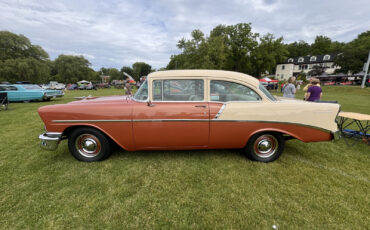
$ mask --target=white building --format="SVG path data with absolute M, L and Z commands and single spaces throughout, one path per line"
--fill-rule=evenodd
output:
M 340 69 L 340 67 L 334 64 L 334 60 L 337 54 L 325 54 L 323 55 L 311 55 L 303 56 L 299 57 L 289 58 L 283 63 L 276 66 L 276 79 L 281 80 L 287 80 L 290 76 L 295 76 L 302 72 L 307 73 L 312 70 L 314 66 L 318 66 L 325 67 L 325 74 L 333 74 L 336 69 Z

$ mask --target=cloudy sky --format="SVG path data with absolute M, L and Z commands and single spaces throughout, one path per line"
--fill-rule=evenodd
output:
M 285 43 L 300 40 L 312 42 L 316 35 L 325 35 L 339 41 L 350 41 L 358 34 L 370 29 L 370 23 L 369 0 L 254 0 L 209 0 L 205 1 L 197 0 L 142 0 L 130 1 L 108 0 L 104 1 L 94 0 L 0 0 L 0 30 L 6 30 L 18 34 L 22 34 L 29 38 L 33 44 L 41 45 L 49 54 L 52 60 L 60 54 L 82 55 L 90 61 L 93 68 L 97 70 L 101 67 L 113 67 L 120 68 L 125 65 L 130 66 L 137 61 L 143 61 L 155 68 L 165 67 L 171 55 L 180 52 L 176 47 L 177 41 L 183 37 L 188 38 L 192 30 L 200 28 L 206 35 L 216 26 L 220 24 L 229 25 L 244 22 L 251 22 L 254 32 L 265 34 L 269 32 L 277 36 L 283 36 Z

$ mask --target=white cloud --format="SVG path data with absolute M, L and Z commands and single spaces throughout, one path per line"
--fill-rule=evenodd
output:
M 75 1 L 71 0 L 59 1 L 34 0 L 22 1 L 0 0 L 0 7 L 3 11 L 0 15 L 0 30 L 6 30 L 29 37 L 33 43 L 43 46 L 53 59 L 60 54 L 82 55 L 88 58 L 94 68 L 131 66 L 135 61 L 144 61 L 150 64 L 156 69 L 167 65 L 170 55 L 180 52 L 176 47 L 177 41 L 183 37 L 189 38 L 192 29 L 200 29 L 207 35 L 218 23 L 227 25 L 245 22 L 251 22 L 254 31 L 264 34 L 269 32 L 279 36 L 284 36 L 286 43 L 302 39 L 312 43 L 316 35 L 325 35 L 340 41 L 348 41 L 356 37 L 358 33 L 368 30 L 370 23 L 370 17 L 365 6 L 366 0 L 349 1 L 343 0 L 321 1 L 317 0 L 309 1 L 281 0 L 213 0 L 201 1 L 197 0 L 149 1 L 142 0 L 134 1 L 128 1 L 112 0 L 108 1 L 86 0 Z

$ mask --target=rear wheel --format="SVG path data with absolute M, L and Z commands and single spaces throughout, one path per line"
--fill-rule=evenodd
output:
M 71 132 L 68 138 L 68 146 L 71 153 L 77 160 L 88 162 L 100 161 L 105 159 L 110 156 L 111 152 L 111 147 L 109 139 L 101 132 L 95 129 L 91 128 L 78 128 Z
M 284 139 L 282 135 L 278 133 L 268 132 L 264 132 L 262 133 L 258 133 L 252 136 L 249 140 L 245 150 L 246 156 L 252 160 L 263 162 L 271 162 L 279 158 L 279 157 L 283 151 L 284 147 Z

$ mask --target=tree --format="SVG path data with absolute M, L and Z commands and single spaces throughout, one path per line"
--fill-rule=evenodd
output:
M 50 73 L 50 69 L 46 62 L 41 61 L 34 58 L 17 58 L 15 59 L 8 59 L 4 61 L 0 61 L 0 81 L 7 81 L 13 83 L 17 81 L 29 81 L 35 83 L 43 83 L 49 80 Z
M 150 65 L 143 62 L 137 62 L 132 65 L 133 73 L 132 77 L 137 81 L 143 76 L 147 76 L 151 71 L 151 67 Z
M 256 76 L 260 76 L 261 74 L 266 72 L 273 73 L 277 64 L 282 62 L 286 59 L 288 55 L 288 51 L 286 47 L 283 43 L 283 37 L 275 39 L 273 35 L 268 33 L 260 38 L 260 42 L 257 48 L 252 52 L 254 71 L 250 73 Z
M 55 70 L 57 74 L 51 78 L 52 79 L 67 83 L 76 82 L 82 80 L 94 80 L 99 81 L 99 74 L 97 73 L 89 67 L 90 62 L 82 56 L 63 55 L 59 55 L 55 60 Z
M 350 71 L 353 73 L 357 73 L 363 70 L 363 66 L 364 64 L 367 60 L 368 54 L 370 50 L 370 29 L 369 31 L 359 34 L 358 37 L 349 43 L 348 42 L 345 46 L 342 54 L 337 56 L 336 61 L 335 59 L 335 64 L 341 66 L 341 71 L 344 72 Z
M 6 31 L 0 31 L 0 60 L 14 59 L 19 58 L 28 58 L 32 57 L 38 60 L 47 60 L 49 57 L 46 51 L 43 50 L 40 46 L 36 45 L 32 45 L 29 39 L 23 35 L 17 35 L 13 33 Z
M 233 25 L 225 27 L 226 37 L 226 44 L 230 52 L 227 58 L 226 64 L 225 65 L 225 69 L 235 71 L 246 73 L 250 73 L 253 72 L 253 67 L 251 59 L 251 53 L 258 45 L 257 39 L 259 35 L 258 33 L 252 33 L 251 23 L 241 23 L 239 24 Z
M 30 81 L 36 83 L 41 83 L 47 81 L 50 75 L 50 68 L 48 64 L 48 55 L 40 46 L 31 44 L 30 40 L 23 35 L 17 35 L 13 33 L 6 31 L 0 31 L 0 81 L 16 82 L 17 81 Z
M 332 40 L 328 37 L 320 35 L 318 37 L 317 35 L 314 42 L 311 46 L 311 54 L 315 55 L 320 54 L 327 54 L 332 52 Z
M 134 77 L 134 72 L 132 68 L 128 66 L 123 66 L 120 71 L 122 74 L 123 78 L 125 78 L 127 77 L 123 75 L 124 72 L 128 74 L 133 77 Z
M 118 69 L 114 68 L 106 68 L 102 67 L 99 72 L 100 74 L 101 75 L 106 76 L 110 76 L 110 80 L 121 80 L 123 79 L 123 75 Z
M 289 57 L 292 57 L 305 56 L 310 54 L 310 50 L 311 48 L 309 44 L 302 40 L 299 40 L 301 41 L 291 43 L 286 45 L 286 47 L 289 53 Z

